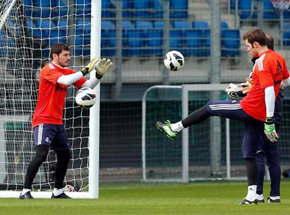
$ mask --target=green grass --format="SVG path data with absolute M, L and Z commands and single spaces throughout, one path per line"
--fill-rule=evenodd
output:
M 245 182 L 224 182 L 202 183 L 176 184 L 129 183 L 109 183 L 101 184 L 100 197 L 98 200 L 80 200 L 76 199 L 72 200 L 44 199 L 25 200 L 13 199 L 0 199 L 0 215 L 23 215 L 27 214 L 34 215 L 58 214 L 63 215 L 87 215 L 91 214 L 102 215 L 180 215 L 246 215 L 250 214 L 257 215 L 283 215 L 290 214 L 290 182 L 286 181 L 282 181 L 281 188 L 281 194 L 282 204 L 238 205 L 239 201 L 244 197 L 247 191 L 247 187 Z M 269 192 L 269 183 L 266 183 L 264 192 L 267 196 Z

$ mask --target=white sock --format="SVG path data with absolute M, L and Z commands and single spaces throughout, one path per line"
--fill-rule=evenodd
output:
M 257 187 L 257 185 L 251 185 L 249 186 L 248 187 L 248 192 L 246 198 L 246 199 L 250 201 L 254 201 L 257 197 L 256 191 Z
M 172 126 L 170 126 L 172 131 L 177 132 L 179 132 L 185 127 L 183 126 L 181 121 L 178 122 L 173 124 L 170 125 Z
M 31 192 L 31 189 L 26 189 L 24 187 L 21 193 L 21 195 L 23 195 L 28 192 Z
M 53 192 L 54 196 L 57 196 L 63 193 L 64 191 L 65 190 L 61 189 L 54 188 Z

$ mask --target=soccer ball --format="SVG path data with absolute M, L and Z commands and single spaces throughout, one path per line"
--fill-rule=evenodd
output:
M 96 96 L 92 89 L 88 87 L 84 87 L 80 89 L 79 89 L 76 94 L 75 100 L 77 104 L 81 106 L 81 107 L 88 108 L 92 107 L 96 102 Z
M 168 70 L 173 71 L 177 71 L 183 67 L 184 63 L 184 58 L 182 54 L 178 51 L 169 51 L 165 56 L 164 60 L 164 64 Z

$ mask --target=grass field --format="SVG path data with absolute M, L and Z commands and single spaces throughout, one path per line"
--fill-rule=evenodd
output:
M 76 199 L 70 200 L 40 199 L 29 200 L 9 199 L 0 199 L 0 214 L 7 215 L 35 215 L 33 214 L 42 215 L 50 214 L 63 215 L 91 215 L 89 214 L 101 215 L 190 215 L 247 215 L 251 214 L 256 215 L 286 215 L 290 214 L 290 181 L 282 181 L 281 188 L 281 194 L 282 204 L 238 205 L 239 201 L 243 198 L 247 190 L 246 182 L 223 182 L 176 184 L 128 183 L 109 183 L 101 184 L 100 188 L 100 198 L 97 200 L 80 200 Z M 267 196 L 269 192 L 269 183 L 266 183 L 264 192 Z

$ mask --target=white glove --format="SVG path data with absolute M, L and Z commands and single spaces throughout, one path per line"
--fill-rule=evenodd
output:
M 96 72 L 96 77 L 97 79 L 101 79 L 108 71 L 113 64 L 113 61 L 112 63 L 111 59 L 102 58 L 98 64 L 97 64 L 95 68 Z
M 235 85 L 237 84 L 230 83 L 226 89 L 225 88 L 225 92 L 227 92 L 228 96 L 232 99 L 236 99 L 238 98 L 238 94 L 237 93 L 241 91 L 241 86 Z

